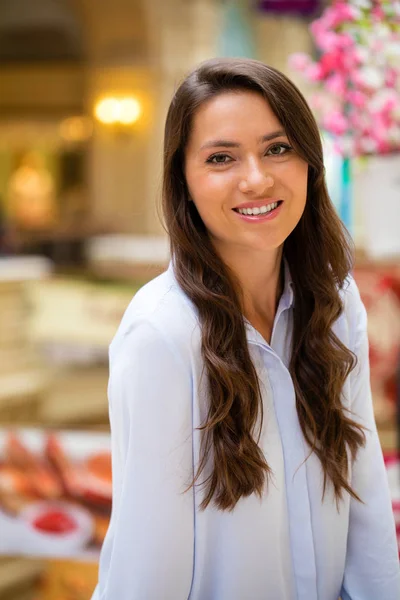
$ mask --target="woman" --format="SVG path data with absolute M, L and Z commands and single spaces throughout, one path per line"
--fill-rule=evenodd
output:
M 370 396 L 366 316 L 356 285 L 350 276 L 351 254 L 345 232 L 330 202 L 325 185 L 321 143 L 316 123 L 302 95 L 283 74 L 255 60 L 214 60 L 201 64 L 178 88 L 168 112 L 165 134 L 163 209 L 171 242 L 172 260 L 168 271 L 142 288 L 133 300 L 110 347 L 109 395 L 112 438 L 114 502 L 110 526 L 102 551 L 96 600 L 338 600 L 399 600 L 400 583 L 394 524 L 386 476 Z

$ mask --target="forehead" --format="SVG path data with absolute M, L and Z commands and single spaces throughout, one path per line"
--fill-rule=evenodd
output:
M 251 91 L 230 91 L 221 93 L 202 104 L 194 115 L 190 139 L 190 143 L 202 143 L 211 136 L 214 138 L 235 139 L 244 135 L 250 137 L 254 136 L 258 138 L 263 135 L 275 130 L 282 128 L 278 118 L 272 110 L 267 100 L 259 93 Z

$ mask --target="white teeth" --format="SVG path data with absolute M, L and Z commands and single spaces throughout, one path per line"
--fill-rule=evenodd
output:
M 278 206 L 277 202 L 271 204 L 262 206 L 260 207 L 248 208 L 240 209 L 242 208 L 237 209 L 240 214 L 247 215 L 255 215 L 264 214 L 274 209 Z

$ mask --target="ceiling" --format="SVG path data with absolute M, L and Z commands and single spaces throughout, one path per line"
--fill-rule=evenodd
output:
M 69 60 L 80 60 L 83 55 L 82 30 L 81 24 L 69 0 L 34 0 L 34 10 L 32 10 L 32 0 L 0 0 L 0 59 L 1 63 L 10 62 L 48 61 Z

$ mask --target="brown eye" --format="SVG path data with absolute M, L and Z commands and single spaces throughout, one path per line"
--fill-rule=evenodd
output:
M 271 148 L 270 147 L 267 153 L 273 156 L 279 156 L 283 155 L 292 150 L 291 146 L 287 144 L 281 143 L 273 145 Z
M 214 154 L 214 155 L 209 158 L 208 158 L 206 162 L 211 164 L 218 165 L 224 165 L 231 160 L 231 159 L 232 158 L 225 154 Z

